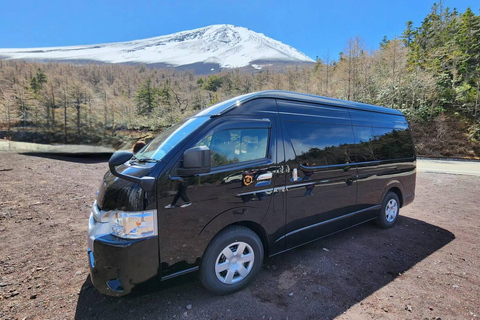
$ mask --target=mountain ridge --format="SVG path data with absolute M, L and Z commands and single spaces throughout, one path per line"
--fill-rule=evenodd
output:
M 198 64 L 218 65 L 219 69 L 250 67 L 261 69 L 263 65 L 256 65 L 254 61 L 265 61 L 266 65 L 276 63 L 314 63 L 312 59 L 293 47 L 246 28 L 227 24 L 221 24 L 150 38 L 130 41 L 99 44 L 55 47 L 0 49 L 0 59 L 15 59 L 71 62 L 80 61 L 92 61 L 104 63 L 133 63 L 160 64 L 170 67 L 179 67 Z

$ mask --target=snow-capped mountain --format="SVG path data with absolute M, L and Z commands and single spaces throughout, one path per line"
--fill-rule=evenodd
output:
M 198 64 L 217 65 L 221 68 L 236 68 L 250 66 L 258 69 L 263 65 L 270 63 L 310 63 L 314 61 L 303 53 L 288 45 L 246 28 L 230 25 L 214 25 L 201 28 L 147 39 L 105 44 L 25 49 L 0 49 L 0 59 L 21 59 L 51 61 L 94 61 L 106 63 L 142 63 L 178 67 Z

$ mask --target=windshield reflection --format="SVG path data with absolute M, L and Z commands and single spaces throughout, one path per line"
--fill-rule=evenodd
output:
M 150 142 L 139 152 L 135 154 L 135 158 L 140 161 L 145 160 L 162 160 L 165 155 L 188 136 L 194 130 L 208 121 L 209 117 L 197 117 L 188 119 L 167 129 Z

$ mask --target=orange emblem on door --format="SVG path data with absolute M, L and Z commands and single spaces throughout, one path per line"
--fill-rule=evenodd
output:
M 245 175 L 243 179 L 243 182 L 245 186 L 246 186 L 250 185 L 253 181 L 253 176 L 249 175 Z

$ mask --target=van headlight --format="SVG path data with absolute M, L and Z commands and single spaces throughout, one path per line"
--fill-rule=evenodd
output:
M 92 214 L 96 223 L 106 224 L 110 225 L 111 234 L 120 238 L 129 239 L 140 239 L 158 235 L 157 218 L 157 210 L 135 211 L 126 211 L 116 210 L 106 211 L 100 210 L 96 200 L 95 201 L 92 207 Z
M 112 213 L 110 222 L 111 226 L 111 234 L 120 238 L 129 239 L 140 239 L 158 235 L 157 224 L 157 210 L 152 210 L 135 212 L 114 210 Z

